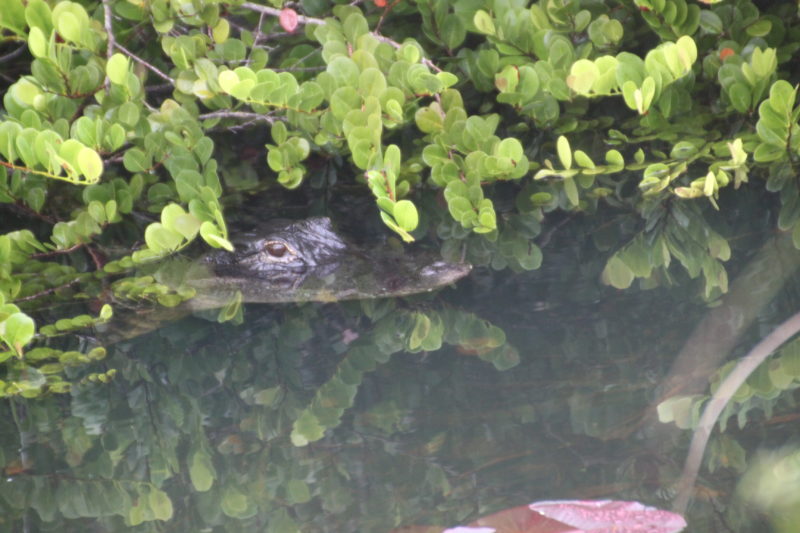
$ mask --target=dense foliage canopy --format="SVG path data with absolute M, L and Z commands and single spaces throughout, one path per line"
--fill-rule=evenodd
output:
M 192 290 L 166 283 L 161 261 L 192 246 L 231 249 L 229 230 L 238 208 L 255 194 L 277 197 L 277 189 L 298 190 L 312 200 L 300 215 L 319 214 L 322 196 L 345 211 L 355 199 L 335 192 L 356 190 L 371 197 L 372 218 L 405 242 L 422 241 L 440 246 L 443 257 L 514 272 L 540 268 L 544 246 L 563 225 L 579 220 L 588 244 L 604 255 L 603 282 L 618 289 L 655 287 L 695 278 L 701 296 L 710 301 L 727 292 L 731 239 L 751 224 L 788 232 L 800 248 L 800 193 L 795 169 L 800 153 L 800 106 L 795 105 L 800 30 L 797 2 L 737 0 L 443 0 L 251 2 L 210 0 L 6 0 L 1 11 L 3 110 L 0 120 L 0 361 L 4 365 L 0 396 L 30 398 L 68 391 L 82 383 L 112 380 L 117 369 L 97 365 L 107 352 L 102 345 L 80 342 L 82 332 L 111 318 L 124 301 L 173 307 L 192 297 Z M 295 406 L 291 441 L 298 446 L 321 438 L 352 402 L 361 375 L 398 350 L 425 351 L 452 342 L 506 369 L 519 357 L 504 341 L 503 332 L 471 315 L 437 307 L 391 310 L 386 302 L 363 305 L 376 324 L 373 337 L 353 346 L 351 363 L 317 391 L 312 407 Z M 150 507 L 124 515 L 129 524 L 162 518 L 173 513 L 166 494 L 152 487 Z M 198 492 L 212 482 L 205 439 L 193 447 L 193 481 Z M 271 405 L 281 391 L 267 386 L 247 401 Z M 261 215 L 281 214 L 281 201 L 273 202 Z M 230 307 L 220 317 L 238 317 Z M 248 516 L 248 506 L 230 513 Z

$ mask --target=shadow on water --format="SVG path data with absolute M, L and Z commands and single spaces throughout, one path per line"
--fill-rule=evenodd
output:
M 511 277 L 478 271 L 454 290 L 401 300 L 247 307 L 244 324 L 232 326 L 192 316 L 135 340 L 115 346 L 105 365 L 119 369 L 114 383 L 78 385 L 70 396 L 29 403 L 16 399 L 7 410 L 0 439 L 7 464 L 5 481 L 0 487 L 3 531 L 386 531 L 405 524 L 459 524 L 492 512 L 541 499 L 629 498 L 667 508 L 686 448 L 660 455 L 647 446 L 644 429 L 656 386 L 705 310 L 680 290 L 615 291 L 596 283 L 601 259 L 580 259 L 574 249 L 552 252 L 541 271 Z M 691 531 L 745 531 L 745 518 L 729 509 L 741 465 L 732 454 L 730 463 L 699 482 L 703 491 L 692 510 Z M 408 349 L 406 332 L 413 328 L 414 310 L 433 310 L 442 317 L 445 344 L 438 350 Z M 756 447 L 768 418 L 731 433 L 721 445 Z M 483 360 L 489 351 L 476 337 L 497 335 L 483 319 L 504 330 L 510 349 L 491 363 Z M 520 363 L 500 372 L 509 363 L 518 352 Z M 764 525 L 749 517 L 755 531 Z

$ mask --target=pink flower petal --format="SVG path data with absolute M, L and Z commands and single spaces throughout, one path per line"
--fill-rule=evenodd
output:
M 293 32 L 297 28 L 298 24 L 298 15 L 293 9 L 285 8 L 281 10 L 279 17 L 279 22 L 283 29 L 289 32 Z
M 639 532 L 656 533 L 676 533 L 684 529 L 687 525 L 683 517 L 677 514 L 646 506 L 637 502 L 605 500 L 601 501 L 551 501 L 535 502 L 529 506 L 531 510 L 587 533 L 635 533 Z

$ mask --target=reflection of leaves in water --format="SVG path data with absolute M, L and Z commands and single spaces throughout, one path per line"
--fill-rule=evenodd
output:
M 24 407 L 20 428 L 7 427 L 4 435 L 31 434 L 21 445 L 33 466 L 0 484 L 0 500 L 11 515 L 37 521 L 70 524 L 79 519 L 93 519 L 109 532 L 159 520 L 188 531 L 211 527 L 246 529 L 265 523 L 324 531 L 348 530 L 348 520 L 363 522 L 365 511 L 378 523 L 400 510 L 390 490 L 379 489 L 369 499 L 369 510 L 354 510 L 368 482 L 363 464 L 370 444 L 353 431 L 349 411 L 361 393 L 366 375 L 382 367 L 393 353 L 439 346 L 444 342 L 460 346 L 482 345 L 477 355 L 489 359 L 504 346 L 484 339 L 505 339 L 501 332 L 476 316 L 420 299 L 417 307 L 404 307 L 391 300 L 323 306 L 309 305 L 281 308 L 252 308 L 242 328 L 190 318 L 136 340 L 113 347 L 107 364 L 118 369 L 118 379 L 110 385 L 85 384 L 73 390 L 70 415 L 54 426 L 57 399 Z M 445 471 L 420 463 L 409 469 L 434 493 L 450 489 Z M 408 408 L 396 402 L 397 419 L 383 428 L 411 430 Z M 6 437 L 2 442 L 9 457 L 20 443 Z M 327 437 L 321 444 L 299 448 L 292 444 L 306 444 Z M 420 320 L 433 325 L 419 330 Z M 413 499 L 421 506 L 422 496 Z

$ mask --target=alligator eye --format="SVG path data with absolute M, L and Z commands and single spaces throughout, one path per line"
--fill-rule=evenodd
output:
M 288 247 L 284 243 L 278 242 L 270 242 L 265 245 L 266 250 L 272 257 L 279 258 L 284 256 L 288 251 Z

